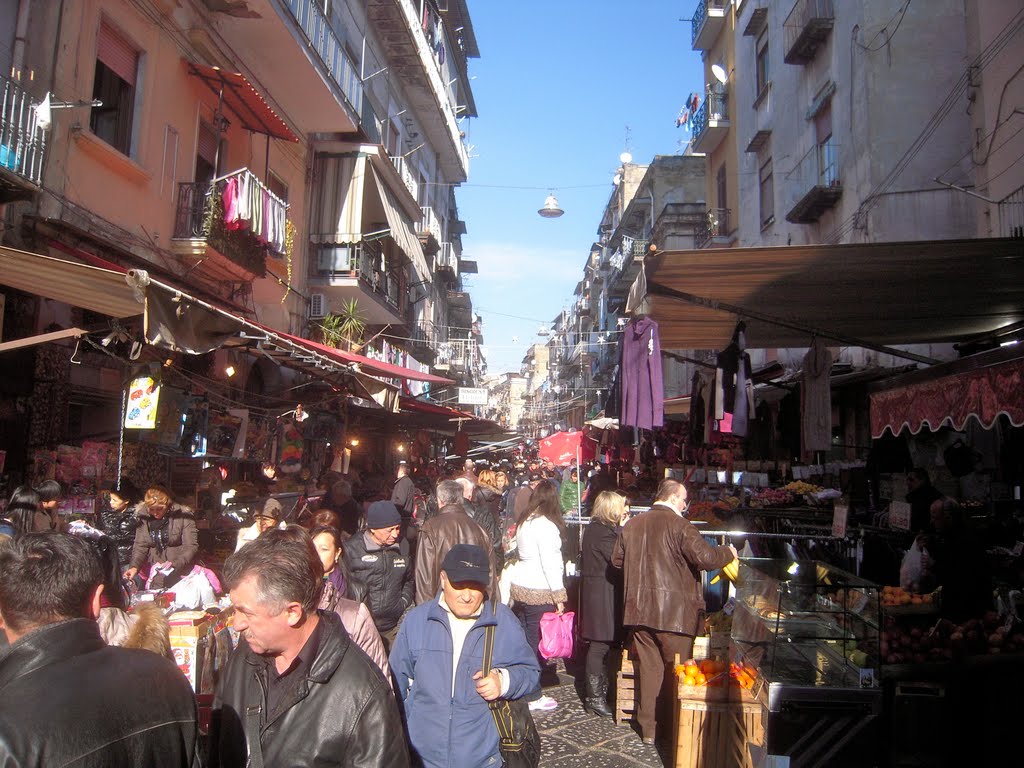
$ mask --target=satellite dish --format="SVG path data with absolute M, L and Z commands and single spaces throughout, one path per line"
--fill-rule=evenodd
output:
M 721 84 L 725 84 L 728 80 L 728 76 L 723 66 L 719 64 L 715 64 L 711 66 L 711 71 L 716 80 Z
M 629 151 L 625 151 L 619 155 L 620 162 L 624 164 L 628 164 L 632 162 L 633 157 Z
M 613 178 L 613 185 L 618 186 L 621 182 L 622 178 L 620 173 L 616 173 Z

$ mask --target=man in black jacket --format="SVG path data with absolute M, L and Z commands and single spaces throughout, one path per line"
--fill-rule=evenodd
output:
M 97 556 L 87 541 L 63 533 L 24 534 L 0 549 L 0 626 L 11 644 L 0 660 L 0 765 L 20 768 L 73 765 L 77 768 L 133 768 L 141 765 L 180 768 L 198 765 L 196 707 L 191 687 L 172 661 L 146 650 L 108 647 L 101 638 L 96 619 L 100 609 L 103 575 Z
M 351 576 L 366 588 L 366 602 L 375 624 L 388 652 L 397 634 L 399 621 L 406 610 L 414 604 L 415 592 L 414 576 L 408 543 L 400 538 L 402 517 L 395 504 L 389 501 L 378 501 L 371 504 L 367 511 L 367 530 L 349 540 L 345 546 L 345 557 Z
M 410 759 L 403 739 L 394 737 L 402 728 L 395 699 L 379 668 L 349 637 L 336 613 L 316 610 L 322 588 L 322 564 L 307 534 L 290 530 L 272 530 L 230 557 L 225 564 L 224 580 L 235 610 L 234 626 L 242 636 L 226 667 L 213 706 L 210 765 L 231 768 L 313 765 L 370 768 L 404 768 Z

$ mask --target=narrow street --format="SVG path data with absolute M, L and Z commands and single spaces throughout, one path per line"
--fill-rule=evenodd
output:
M 541 765 L 562 768 L 634 768 L 638 766 L 667 766 L 671 764 L 671 755 L 659 755 L 659 748 L 643 744 L 635 730 L 627 724 L 617 726 L 612 718 L 600 718 L 587 713 L 584 709 L 572 677 L 565 673 L 560 664 L 560 683 L 558 687 L 545 689 L 545 693 L 560 702 L 558 709 L 548 712 L 534 712 L 534 719 L 541 735 L 542 751 Z

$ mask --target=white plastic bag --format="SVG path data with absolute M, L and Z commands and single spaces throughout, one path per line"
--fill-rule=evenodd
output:
M 924 547 L 919 544 L 919 540 L 915 538 L 914 542 L 904 557 L 900 569 L 900 586 L 905 591 L 917 594 L 926 575 L 925 563 L 926 559 Z

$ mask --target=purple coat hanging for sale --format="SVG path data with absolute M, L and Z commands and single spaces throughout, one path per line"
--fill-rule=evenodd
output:
M 657 321 L 643 317 L 638 319 L 634 318 L 623 330 L 622 359 L 620 372 L 621 386 L 621 404 L 620 425 L 646 429 L 663 426 L 663 412 L 664 400 L 660 344 Z

